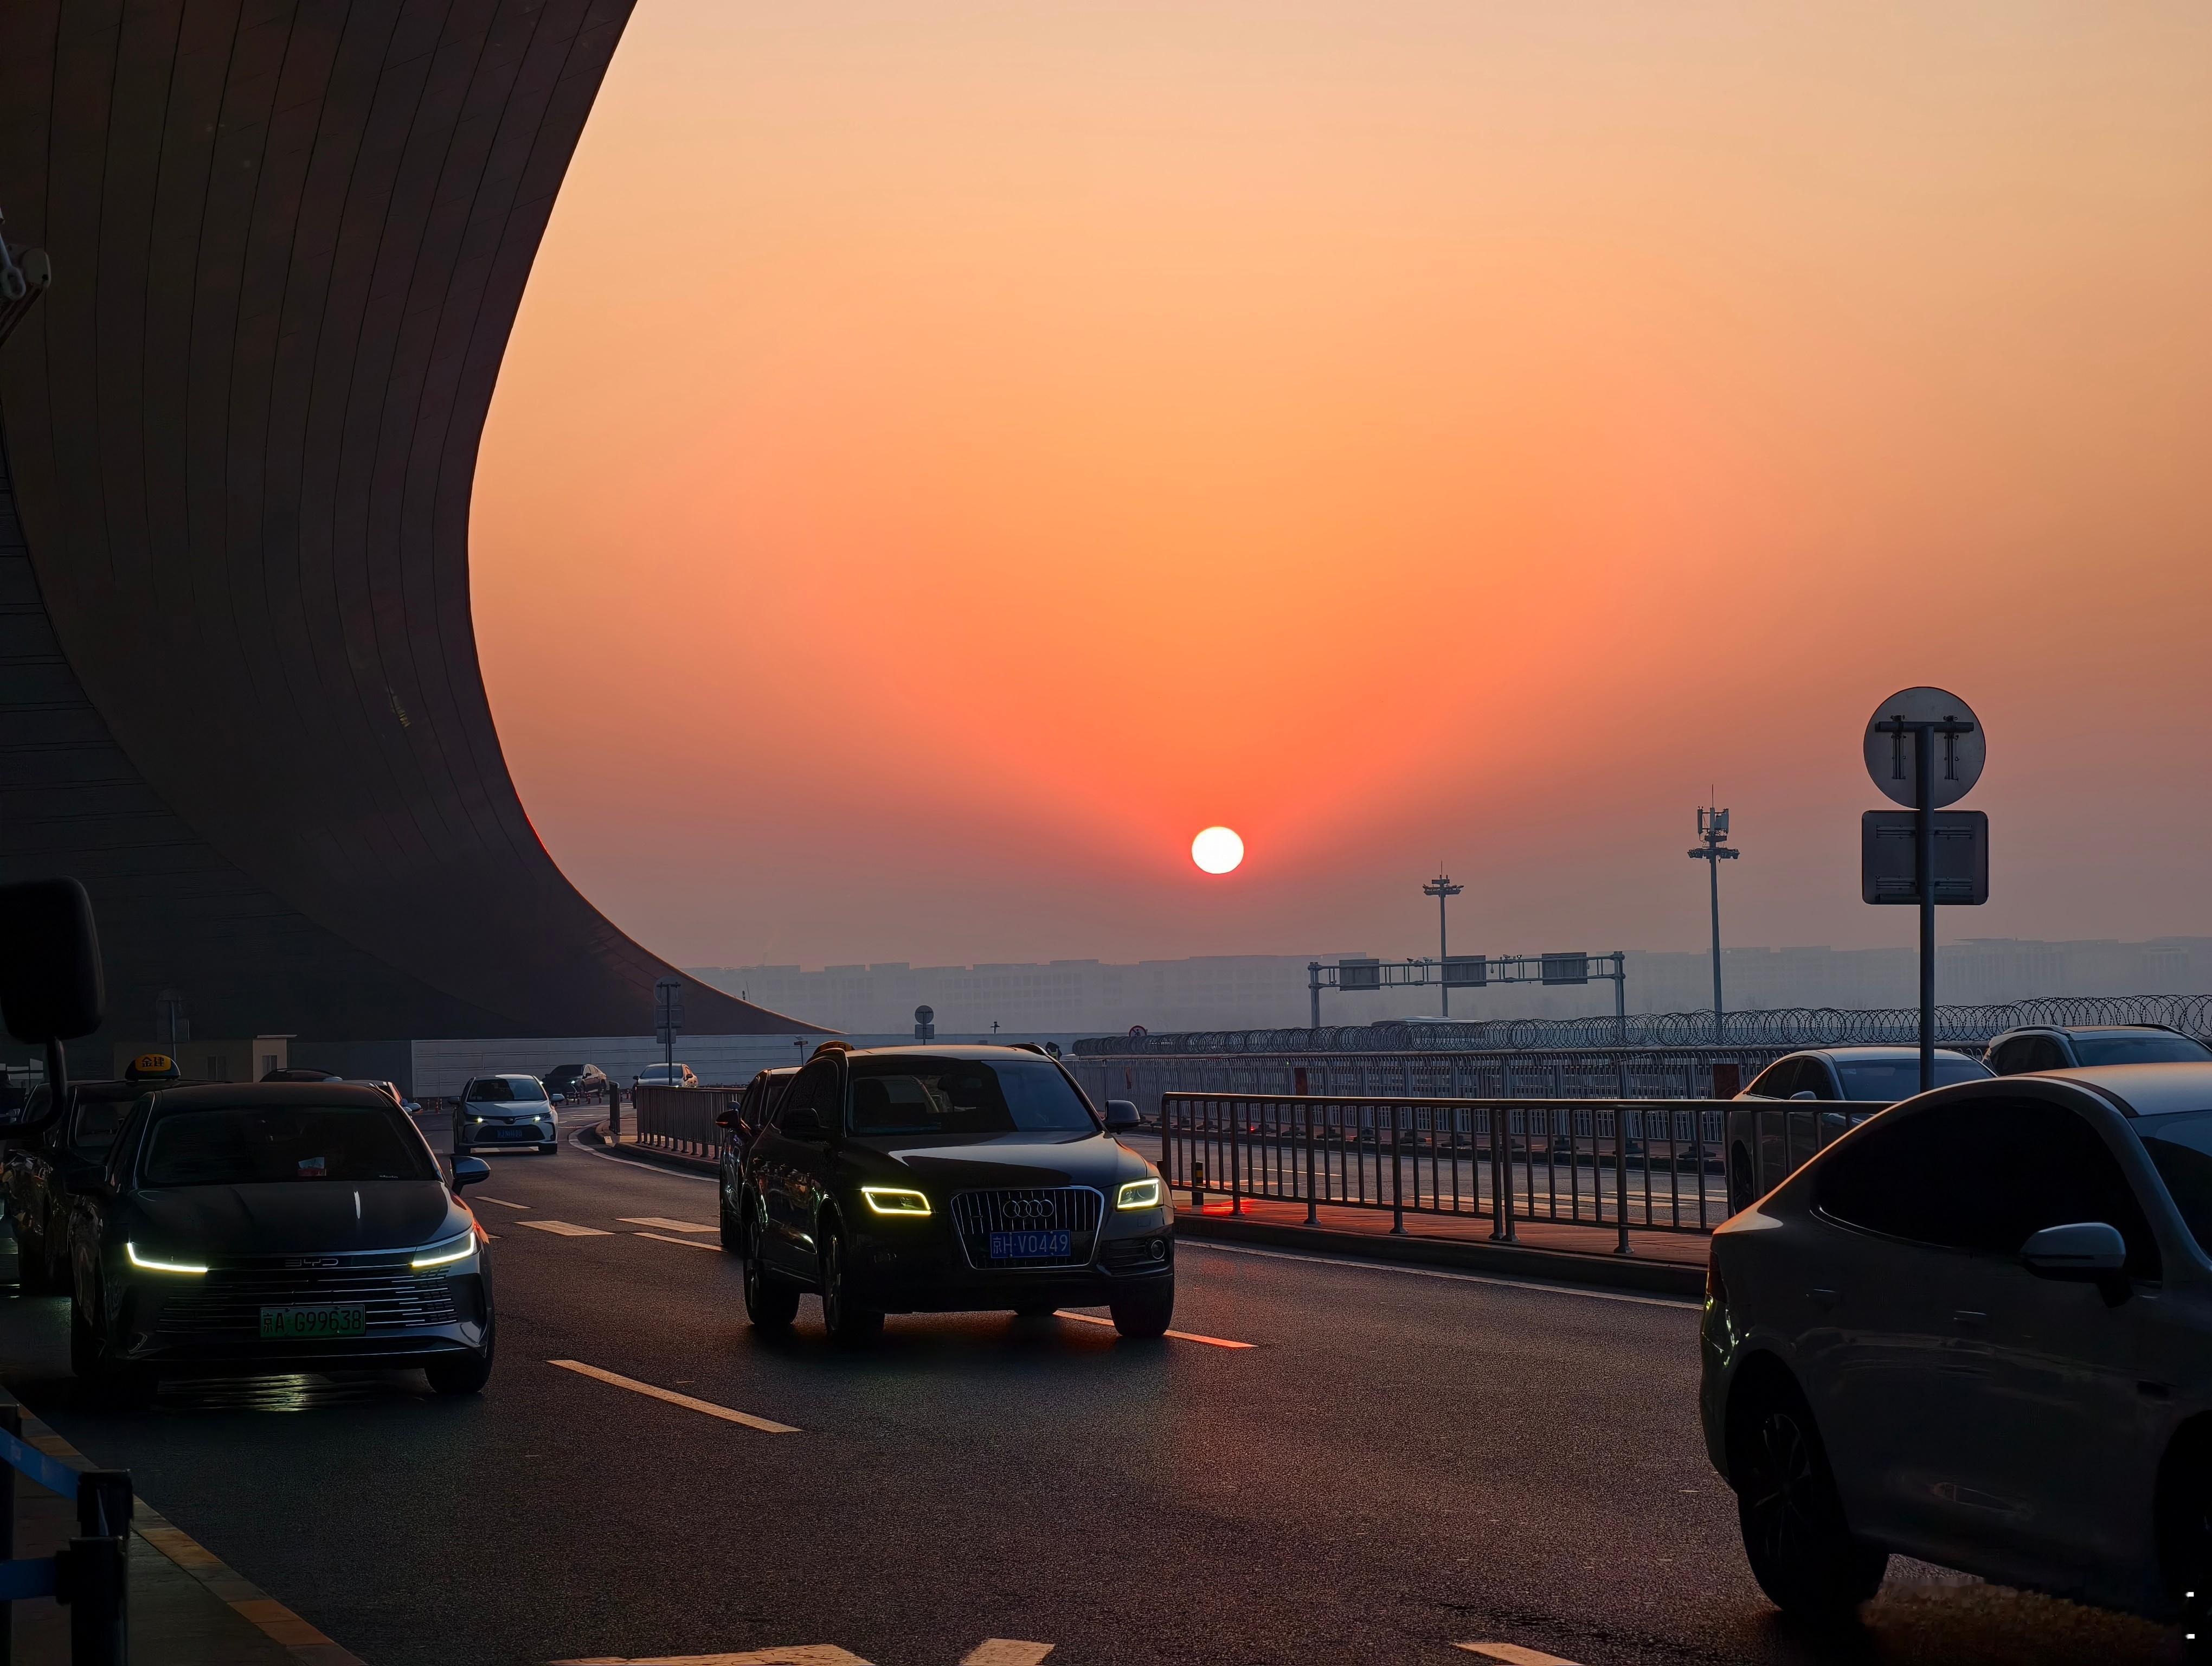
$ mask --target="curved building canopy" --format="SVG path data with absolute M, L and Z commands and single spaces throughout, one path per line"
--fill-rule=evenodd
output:
M 479 436 L 528 272 L 564 173 L 630 8 L 613 0 L 7 0 L 0 27 L 0 234 L 50 257 L 53 283 L 0 351 L 0 879 L 75 873 L 91 888 L 108 957 L 112 1026 L 149 1030 L 162 989 L 181 992 L 201 1034 L 292 1033 L 332 1039 L 646 1032 L 656 980 L 676 974 L 594 910 L 559 872 L 532 830 L 505 766 L 479 672 L 470 609 L 467 531 Z M 698 1034 L 811 1030 L 687 979 L 686 1028 Z

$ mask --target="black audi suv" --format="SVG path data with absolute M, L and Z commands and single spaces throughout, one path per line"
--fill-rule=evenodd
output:
M 440 1394 L 474 1393 L 488 1381 L 494 1358 L 494 1306 L 482 1231 L 457 1192 L 489 1172 L 479 1158 L 454 1158 L 450 1187 L 422 1134 L 388 1096 L 349 1085 L 264 1084 L 167 1088 L 137 1101 L 99 1170 L 69 1177 L 71 1366 L 98 1395 L 126 1402 L 144 1397 L 160 1375 L 422 1367 Z
M 1124 1336 L 1156 1338 L 1169 1327 L 1174 1305 L 1173 1209 L 1158 1170 L 1115 1136 L 1136 1126 L 1135 1108 L 1118 1102 L 1103 1120 L 1058 1061 L 1026 1049 L 982 1047 L 823 1050 L 799 1072 L 758 1127 L 745 1127 L 739 1212 L 748 1316 L 757 1327 L 788 1326 L 804 1291 L 817 1292 L 833 1340 L 859 1341 L 879 1331 L 884 1313 L 1003 1309 L 1037 1316 L 1065 1306 L 1107 1305 Z

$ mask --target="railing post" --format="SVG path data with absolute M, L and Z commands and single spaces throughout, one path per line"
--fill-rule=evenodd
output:
M 1229 1124 L 1230 1145 L 1230 1185 L 1232 1216 L 1242 1215 L 1242 1179 L 1243 1107 L 1236 1102 L 1229 1102 L 1224 1107 L 1225 1117 Z
M 1626 1256 L 1632 1254 L 1629 1237 L 1626 1171 L 1626 1146 L 1628 1136 L 1628 1110 L 1625 1102 L 1616 1102 L 1614 1113 L 1616 1123 L 1616 1206 L 1618 1239 L 1613 1254 Z
M 1403 1163 L 1404 1131 L 1400 1125 L 1400 1107 L 1394 1104 L 1389 1107 L 1392 1137 L 1393 1219 L 1392 1234 L 1404 1235 L 1402 1170 Z
M 1168 1097 L 1164 1093 L 1160 1097 L 1158 1118 L 1160 1131 L 1161 1155 L 1160 1167 L 1164 1186 L 1170 1196 L 1176 1183 L 1176 1174 L 1172 1157 L 1172 1141 Z
M 1317 1200 L 1316 1189 L 1316 1167 L 1315 1159 L 1316 1132 L 1314 1125 L 1316 1106 L 1309 1101 L 1304 1107 L 1304 1130 L 1307 1211 L 1306 1224 L 1312 1226 L 1317 1224 Z
M 57 1598 L 69 1605 L 72 1666 L 127 1666 L 127 1536 L 133 1507 L 131 1481 L 127 1471 L 88 1471 L 79 1476 L 77 1499 L 78 1532 L 57 1568 Z
M 13 1560 L 15 1554 L 15 1471 L 12 1463 L 0 1463 L 0 1561 Z M 9 1666 L 12 1662 L 12 1602 L 0 1599 L 0 1666 Z M 20 1441 L 21 1434 L 21 1414 L 20 1404 L 9 1403 L 0 1407 L 0 1432 Z
M 1517 1243 L 1512 1158 L 1511 1111 L 1504 1111 L 1503 1158 L 1498 1217 L 1502 1241 L 1510 1243 Z M 1528 1140 L 1529 1161 L 1533 1164 L 1534 1141 Z M 1526 1134 L 1528 1113 L 1524 1111 L 1524 1139 Z M 1532 1174 L 1531 1180 L 1532 1195 L 1534 1184 Z

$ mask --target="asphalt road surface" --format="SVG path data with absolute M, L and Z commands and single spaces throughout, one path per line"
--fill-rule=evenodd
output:
M 2136 1663 L 2174 1658 L 2168 1639 L 2142 1624 L 1900 1566 L 1856 1639 L 1802 1637 L 1778 1621 L 1743 1569 L 1730 1498 L 1705 1461 L 1694 1414 L 1696 1311 L 1684 1304 L 1184 1243 L 1175 1339 L 1130 1344 L 1103 1323 L 995 1315 L 892 1317 L 879 1347 L 859 1354 L 830 1349 L 811 1299 L 788 1336 L 761 1337 L 743 1321 L 738 1263 L 714 1250 L 713 1184 L 568 1146 L 555 1157 L 501 1153 L 470 1201 L 495 1237 L 500 1364 L 482 1397 L 440 1402 L 415 1374 L 171 1386 L 143 1413 L 80 1410 L 66 1369 L 64 1302 L 18 1298 L 0 1332 L 0 1370 L 26 1402 L 99 1463 L 129 1468 L 156 1509 L 373 1666 L 639 1659 L 827 1644 L 878 1666 L 955 1666 L 988 1639 L 1051 1645 L 1053 1664 L 1468 1662 L 1461 1643 L 1507 1644 L 1574 1662 Z M 1036 1649 L 979 1656 L 1019 1666 Z

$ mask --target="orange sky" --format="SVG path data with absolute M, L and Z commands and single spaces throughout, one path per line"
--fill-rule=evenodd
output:
M 1972 700 L 1990 729 L 1993 902 L 1945 915 L 1947 935 L 2134 936 L 2212 931 L 2205 852 L 2212 482 L 2212 13 L 2201 5 L 1606 3 L 820 4 L 639 0 L 533 275 L 488 429 L 472 530 L 478 635 L 495 713 L 524 800 L 554 856 L 617 921 L 684 964 L 1428 949 L 1437 859 L 1465 884 L 1455 935 L 1490 952 L 1700 945 L 1705 924 L 1691 808 L 1716 781 L 1747 855 L 1726 874 L 1729 936 L 1745 944 L 1906 942 L 1910 916 L 1857 902 L 1858 734 L 1875 702 L 1900 685 L 1942 683 Z M 1196 873 L 1187 844 L 1209 822 L 1238 828 L 1251 854 L 1225 881 Z

